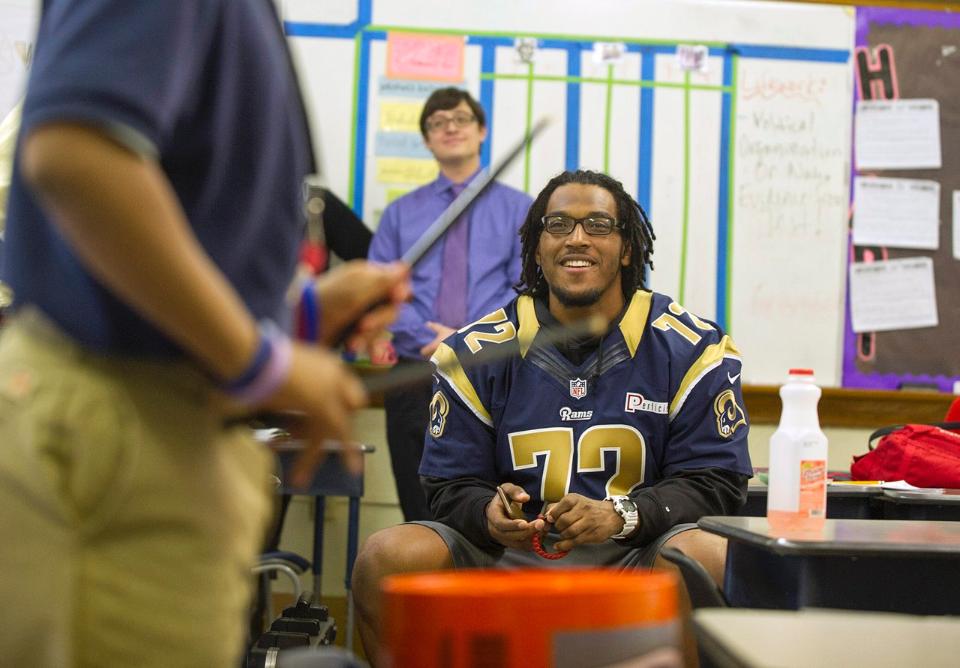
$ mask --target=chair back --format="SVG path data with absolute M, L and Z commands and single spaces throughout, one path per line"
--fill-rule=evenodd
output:
M 687 555 L 678 549 L 671 547 L 663 547 L 659 553 L 665 559 L 676 565 L 680 572 L 691 600 L 691 604 L 694 609 L 714 607 L 730 607 L 723 593 L 700 562 Z

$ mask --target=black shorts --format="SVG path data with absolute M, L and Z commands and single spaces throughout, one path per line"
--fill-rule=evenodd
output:
M 459 532 L 444 524 L 432 521 L 410 522 L 427 527 L 435 531 L 445 542 L 450 552 L 456 568 L 558 568 L 581 567 L 613 567 L 621 569 L 651 567 L 657 555 L 667 540 L 680 533 L 697 527 L 695 523 L 679 524 L 666 531 L 649 544 L 640 547 L 624 546 L 612 540 L 597 544 L 580 545 L 574 548 L 562 559 L 544 559 L 534 552 L 507 548 L 498 559 L 478 548 Z M 549 535 L 543 547 L 549 551 L 554 551 Z

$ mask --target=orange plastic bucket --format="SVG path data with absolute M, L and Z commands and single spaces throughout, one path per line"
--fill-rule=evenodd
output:
M 383 585 L 384 648 L 388 664 L 396 668 L 558 667 L 585 668 L 614 665 L 645 656 L 663 658 L 656 666 L 681 666 L 677 589 L 674 573 L 654 570 L 620 572 L 609 569 L 567 569 L 559 570 L 480 570 L 402 575 L 386 578 Z

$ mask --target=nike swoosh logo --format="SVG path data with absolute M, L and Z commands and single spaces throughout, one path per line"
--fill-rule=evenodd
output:
M 731 384 L 734 384 L 739 378 L 741 374 L 741 373 L 736 374 L 738 375 L 732 376 L 727 372 L 728 379 Z

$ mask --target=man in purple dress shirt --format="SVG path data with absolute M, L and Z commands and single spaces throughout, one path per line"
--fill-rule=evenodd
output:
M 519 230 L 532 200 L 527 194 L 495 182 L 449 230 L 443 239 L 414 268 L 412 278 L 413 298 L 401 311 L 391 330 L 398 359 L 397 369 L 410 365 L 425 365 L 441 341 L 458 329 L 511 300 L 515 295 L 512 287 L 520 278 L 520 249 Z M 484 110 L 468 92 L 453 87 L 435 91 L 426 101 L 420 117 L 420 126 L 425 144 L 438 162 L 440 173 L 437 179 L 392 202 L 385 210 L 371 244 L 369 259 L 386 263 L 400 258 L 480 170 L 480 146 L 487 134 Z M 428 417 L 431 386 L 429 382 L 415 389 L 408 388 L 385 397 L 388 443 L 401 506 L 406 521 L 431 519 L 418 475 Z

